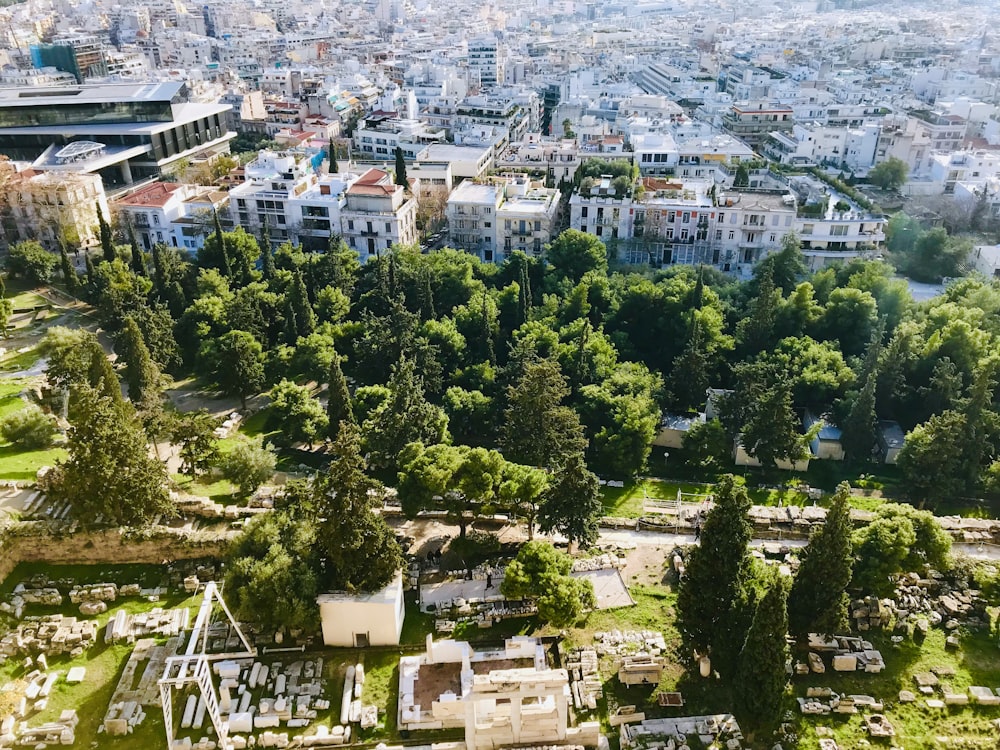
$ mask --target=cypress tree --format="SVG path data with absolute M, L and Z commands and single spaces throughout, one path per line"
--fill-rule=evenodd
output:
M 87 282 L 91 286 L 94 282 L 95 269 L 91 254 L 89 252 L 85 254 L 85 263 Z
M 152 250 L 152 256 L 154 276 L 153 274 L 154 289 L 159 297 L 166 298 L 166 288 L 165 273 L 162 254 L 162 246 L 158 243 L 154 243 Z
M 290 297 L 286 297 L 284 311 L 284 330 L 285 342 L 291 346 L 295 346 L 298 338 L 298 329 L 295 308 Z
M 97 214 L 99 226 L 99 233 L 104 259 L 109 262 L 113 261 L 116 255 L 111 228 L 104 216 L 99 202 L 97 205 Z
M 490 323 L 489 309 L 487 303 L 488 299 L 486 290 L 484 289 L 482 298 L 481 315 L 482 333 L 487 352 L 487 361 L 492 365 L 496 365 L 495 349 L 494 348 L 492 327 Z
M 261 244 L 261 264 L 263 277 L 265 281 L 269 281 L 274 277 L 275 267 L 273 253 L 270 238 L 270 229 L 266 214 L 262 225 Z
M 421 318 L 426 321 L 436 319 L 434 303 L 433 290 L 431 283 L 431 276 L 428 270 L 424 275 L 424 281 L 423 292 L 421 300 Z
M 335 440 L 341 428 L 341 422 L 346 421 L 355 423 L 348 386 L 341 367 L 340 356 L 335 352 L 331 360 L 329 373 L 327 413 L 330 439 Z
M 332 136 L 329 140 L 328 152 L 329 164 L 329 174 L 336 174 L 339 172 L 339 168 L 337 160 L 337 151 Z
M 128 316 L 120 339 L 123 358 L 126 364 L 125 379 L 128 389 L 130 400 L 136 405 L 157 399 L 159 390 L 159 372 L 151 357 L 141 332 L 134 318 Z
M 401 186 L 408 190 L 409 184 L 407 179 L 405 158 L 401 147 L 397 146 L 395 150 L 395 177 L 394 181 L 396 185 Z
M 748 546 L 753 534 L 749 514 L 751 503 L 745 487 L 737 485 L 732 475 L 726 475 L 716 487 L 715 502 L 703 526 L 700 544 L 690 552 L 677 600 L 678 626 L 686 648 L 704 654 L 710 654 L 716 670 L 729 677 L 736 665 L 723 662 L 726 654 L 738 654 L 746 633 L 734 627 L 738 614 L 733 604 L 743 600 L 751 566 Z
M 59 241 L 61 266 L 65 284 L 68 291 L 72 294 L 76 289 L 78 280 L 75 271 L 72 266 L 64 241 L 61 237 Z M 0 294 L 1 299 L 3 294 Z
M 218 248 L 222 269 L 223 276 L 230 277 L 232 272 L 225 236 L 222 227 L 220 218 L 217 210 L 213 209 L 214 228 L 218 244 Z
M 131 249 L 131 259 L 132 269 L 138 276 L 145 276 L 147 272 L 141 250 L 133 227 L 129 223 L 129 237 Z
M 2 273 L 0 273 L 0 299 L 6 298 L 6 287 L 4 278 Z
M 289 302 L 295 314 L 296 330 L 299 336 L 304 337 L 312 333 L 315 328 L 315 314 L 309 302 L 307 289 L 300 271 L 296 270 L 291 288 L 289 292 Z
M 89 375 L 89 384 L 102 395 L 107 396 L 119 402 L 123 400 L 122 397 L 120 384 L 111 364 L 100 345 L 95 342 L 91 352 Z
M 518 283 L 519 287 L 518 298 L 518 305 L 519 323 L 522 324 L 528 321 L 530 317 L 530 312 L 532 304 L 530 282 L 527 271 L 526 263 L 521 263 L 519 270 L 519 278 Z
M 775 575 L 766 592 L 758 604 L 739 659 L 734 686 L 736 714 L 741 726 L 753 730 L 774 726 L 780 720 L 782 700 L 787 682 L 785 666 L 788 658 L 788 648 L 786 640 L 788 621 L 786 608 L 787 585 L 783 576 Z
M 808 546 L 803 550 L 802 558 L 788 597 L 788 617 L 791 632 L 799 638 L 811 632 L 831 635 L 846 632 L 850 625 L 848 615 L 849 598 L 846 591 L 851 582 L 853 561 L 852 527 L 849 515 L 850 486 L 846 483 L 840 483 L 822 527 L 812 533 Z

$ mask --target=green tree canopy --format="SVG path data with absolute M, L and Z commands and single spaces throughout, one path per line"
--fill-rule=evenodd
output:
M 549 542 L 529 541 L 521 547 L 516 558 L 507 566 L 500 591 L 507 599 L 532 599 L 536 601 L 540 619 L 557 627 L 566 627 L 578 621 L 585 608 L 591 608 L 597 604 L 592 584 L 589 580 L 570 577 L 572 561 L 565 553 L 556 550 Z

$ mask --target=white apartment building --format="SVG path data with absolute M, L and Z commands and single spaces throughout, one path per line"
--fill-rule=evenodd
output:
M 503 44 L 495 37 L 479 37 L 468 42 L 468 63 L 473 85 L 478 84 L 482 89 L 491 88 L 503 83 L 505 78 L 505 54 Z
M 417 244 L 418 238 L 416 224 L 416 202 L 401 186 L 395 185 L 391 174 L 378 169 L 370 169 L 347 188 L 346 195 L 346 205 L 341 211 L 341 234 L 348 245 L 358 251 L 363 262 L 396 244 L 407 245 Z
M 230 212 L 234 224 L 244 227 L 248 231 L 258 236 L 266 221 L 270 231 L 272 240 L 278 242 L 295 239 L 301 223 L 301 216 L 293 216 L 288 203 L 316 185 L 316 176 L 301 155 L 290 152 L 277 152 L 262 150 L 255 160 L 244 167 L 245 181 L 230 190 Z
M 958 183 L 983 184 L 1000 176 L 1000 154 L 990 151 L 957 151 L 949 153 L 932 153 L 929 159 L 929 181 L 937 185 L 942 194 L 954 194 Z
M 395 155 L 395 149 L 399 147 L 408 161 L 415 160 L 427 144 L 446 142 L 446 133 L 443 129 L 430 126 L 420 120 L 412 119 L 402 119 L 387 115 L 373 115 L 361 121 L 354 135 L 354 149 L 364 158 L 380 161 L 393 162 Z
M 213 212 L 226 213 L 230 195 L 216 189 L 186 184 L 154 182 L 114 201 L 112 206 L 131 225 L 142 248 L 148 251 L 155 244 L 163 244 L 195 252 L 203 246 L 205 237 L 214 231 Z
M 541 183 L 534 183 L 522 174 L 507 177 L 493 178 L 489 183 L 463 182 L 449 196 L 446 210 L 451 241 L 456 246 L 476 255 L 486 262 L 501 262 L 517 249 L 538 258 L 555 235 L 559 198 L 558 190 L 543 187 Z

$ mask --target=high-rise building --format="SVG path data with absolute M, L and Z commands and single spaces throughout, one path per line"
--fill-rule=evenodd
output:
M 505 72 L 503 43 L 494 37 L 481 37 L 468 42 L 468 62 L 470 70 L 478 75 L 481 89 L 491 88 L 503 83 Z
M 98 37 L 90 35 L 81 35 L 61 38 L 49 44 L 32 45 L 31 50 L 32 62 L 35 68 L 52 67 L 75 76 L 79 84 L 89 77 L 106 76 L 108 71 L 103 49 L 103 45 Z

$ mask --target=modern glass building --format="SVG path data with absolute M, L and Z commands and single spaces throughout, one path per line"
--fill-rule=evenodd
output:
M 227 116 L 230 106 L 225 104 L 190 102 L 184 83 L 138 83 L 64 87 L 0 89 L 0 152 L 13 159 L 31 161 L 37 170 L 100 173 L 107 188 L 159 175 L 172 164 L 182 159 L 197 159 L 228 151 L 228 143 L 236 134 L 227 130 Z M 67 145 L 78 140 L 103 144 L 105 149 L 88 149 L 89 158 L 67 160 L 57 156 Z

